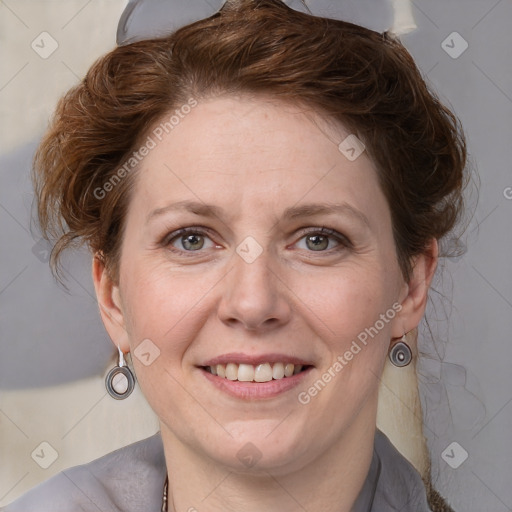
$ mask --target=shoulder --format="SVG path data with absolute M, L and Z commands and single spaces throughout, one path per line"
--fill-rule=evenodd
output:
M 68 469 L 58 474 L 34 488 L 6 507 L 1 510 L 5 512 L 74 512 L 78 511 L 95 512 L 133 512 L 142 510 L 149 512 L 160 510 L 162 493 L 165 477 L 165 460 L 161 438 L 159 433 L 151 437 L 119 449 L 89 463 Z
M 378 456 L 379 464 L 378 473 L 378 482 L 375 490 L 374 505 L 379 512 L 385 512 L 399 510 L 405 512 L 432 512 L 428 505 L 426 487 L 419 473 L 412 465 L 395 447 L 384 433 L 377 429 L 375 437 L 375 451 Z

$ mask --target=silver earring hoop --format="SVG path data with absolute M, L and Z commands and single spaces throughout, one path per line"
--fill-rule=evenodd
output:
M 124 355 L 119 346 L 118 349 L 119 354 L 118 359 L 118 364 L 108 372 L 105 381 L 106 388 L 111 397 L 117 400 L 121 400 L 126 398 L 133 392 L 135 385 L 135 377 L 125 362 Z
M 412 359 L 412 353 L 410 348 L 405 341 L 405 334 L 401 340 L 392 347 L 389 352 L 389 358 L 392 364 L 397 367 L 403 367 L 408 366 Z

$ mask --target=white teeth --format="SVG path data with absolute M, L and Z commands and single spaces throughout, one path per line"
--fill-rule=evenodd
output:
M 264 363 L 266 364 L 261 364 L 257 366 L 254 372 L 254 380 L 257 382 L 267 382 L 271 381 L 273 377 L 272 370 L 272 369 L 269 363 Z
M 226 366 L 226 378 L 233 381 L 238 379 L 238 365 L 237 365 L 233 363 L 228 363 Z
M 282 379 L 284 376 L 284 367 L 283 363 L 275 363 L 273 367 L 273 372 L 272 370 L 273 378 L 276 379 Z
M 238 367 L 238 380 L 241 381 L 249 382 L 254 380 L 255 375 L 255 371 L 253 366 L 252 365 L 244 364 L 240 364 Z
M 228 363 L 227 365 L 220 364 L 206 367 L 209 372 L 221 378 L 226 378 L 231 381 L 252 382 L 268 382 L 274 379 L 278 380 L 286 377 L 290 377 L 299 373 L 304 369 L 303 365 L 296 365 L 289 363 L 278 362 L 273 364 L 267 363 L 263 363 L 256 366 L 245 364 Z

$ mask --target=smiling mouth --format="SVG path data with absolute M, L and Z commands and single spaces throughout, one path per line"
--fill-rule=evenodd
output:
M 218 377 L 232 381 L 261 383 L 285 379 L 293 376 L 305 371 L 311 367 L 308 365 L 297 365 L 290 363 L 277 362 L 275 363 L 264 363 L 256 365 L 231 363 L 225 364 L 219 364 L 211 366 L 204 366 L 202 369 Z

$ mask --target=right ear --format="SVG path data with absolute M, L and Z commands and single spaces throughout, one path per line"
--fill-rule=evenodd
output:
M 95 254 L 92 263 L 92 276 L 101 317 L 104 325 L 114 345 L 119 347 L 125 353 L 130 350 L 125 318 L 121 300 L 119 286 L 114 283 L 110 276 L 103 259 L 100 255 Z

